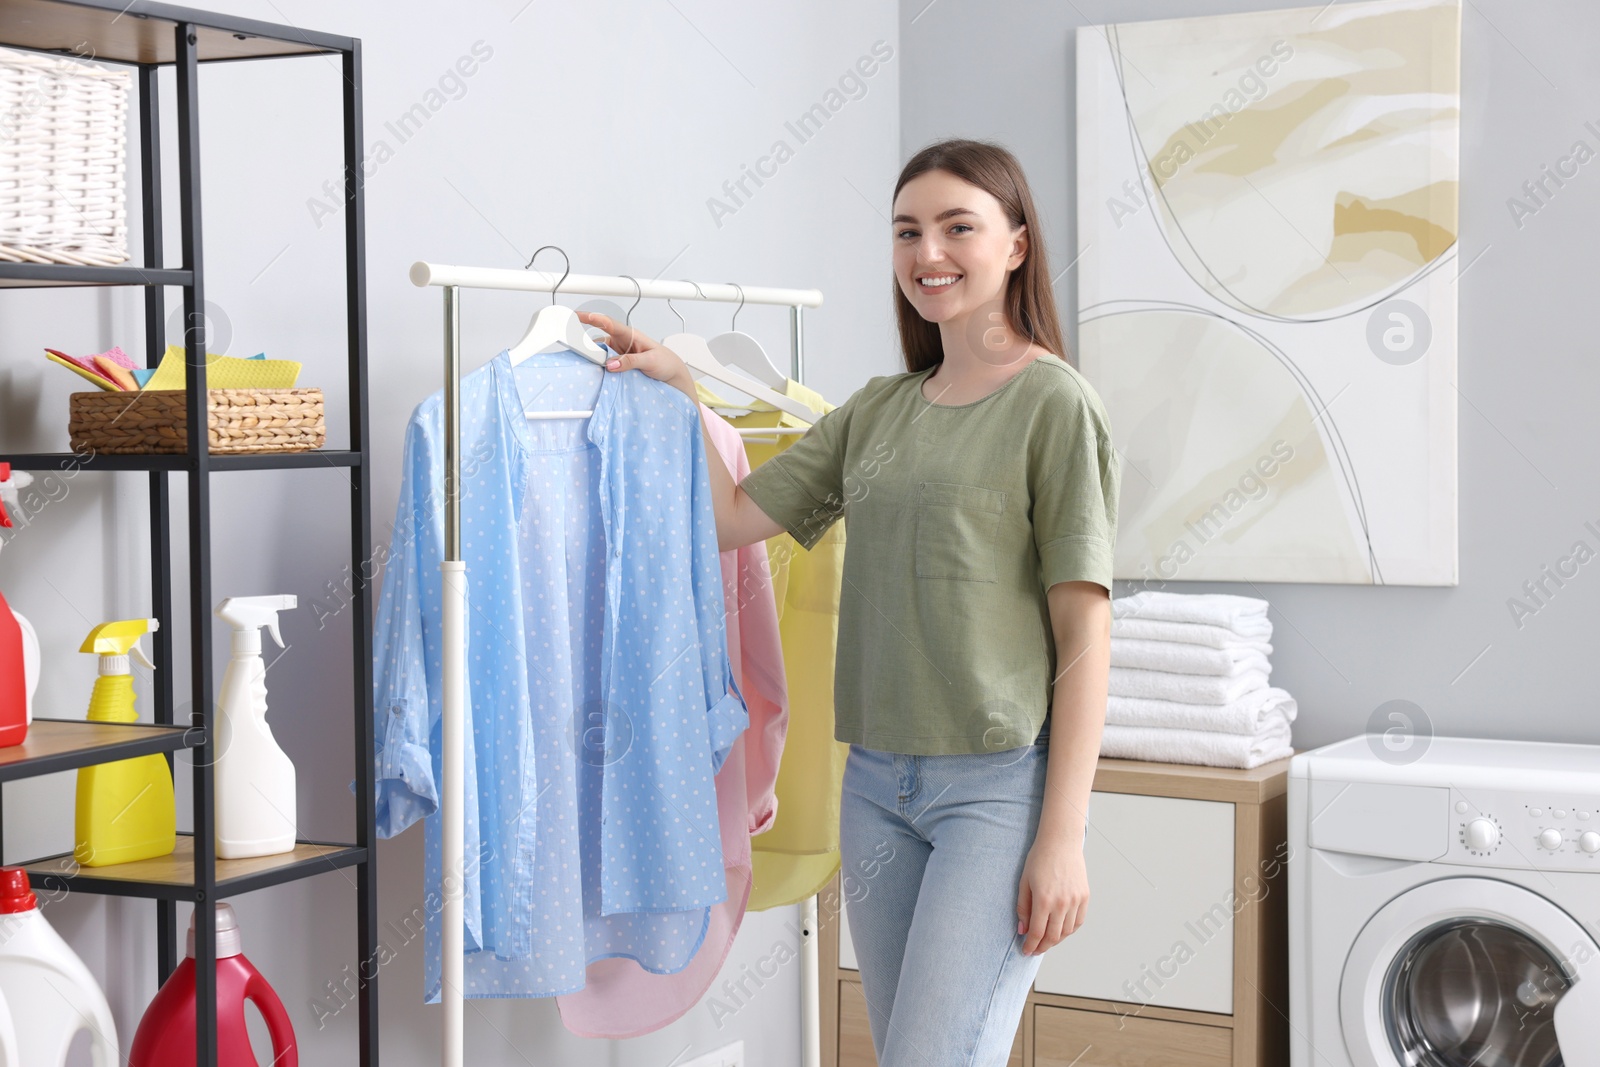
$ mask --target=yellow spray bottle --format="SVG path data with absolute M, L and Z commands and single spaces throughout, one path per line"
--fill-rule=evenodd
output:
M 162 754 L 153 754 L 79 769 L 77 783 L 74 857 L 80 865 L 93 867 L 121 863 L 171 854 L 175 846 L 175 805 L 171 773 Z M 92 722 L 132 723 L 138 721 L 129 663 L 130 655 L 152 670 L 154 666 L 137 643 L 142 635 L 159 627 L 157 618 L 110 621 L 92 629 L 79 651 L 99 655 L 99 674 L 92 692 L 87 718 Z

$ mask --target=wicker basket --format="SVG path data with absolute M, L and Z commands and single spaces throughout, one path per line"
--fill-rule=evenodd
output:
M 130 82 L 129 71 L 35 53 L 0 49 L 0 261 L 112 266 L 127 260 L 126 185 L 126 121 Z
M 210 453 L 272 453 L 304 451 L 321 447 L 325 439 L 323 391 L 316 388 L 209 389 L 208 393 L 208 432 Z M 91 391 L 70 394 L 69 430 L 72 450 L 114 454 L 186 453 L 187 449 L 186 390 L 154 390 L 134 392 Z

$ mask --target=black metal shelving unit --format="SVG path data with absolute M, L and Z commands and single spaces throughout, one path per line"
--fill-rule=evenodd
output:
M 212 711 L 214 701 L 209 480 L 213 472 L 320 467 L 347 468 L 350 482 L 350 552 L 358 572 L 371 554 L 362 147 L 361 45 L 357 39 L 139 0 L 0 0 L 0 45 L 134 66 L 138 103 L 144 266 L 93 267 L 0 263 L 0 289 L 93 286 L 143 286 L 147 366 L 154 366 L 166 348 L 164 287 L 182 288 L 185 323 L 205 322 L 197 70 L 201 64 L 322 54 L 341 57 L 350 447 L 273 455 L 210 456 L 207 446 L 205 340 L 202 328 L 185 330 L 188 453 L 181 455 L 0 454 L 18 470 L 147 471 L 151 520 L 152 617 L 173 617 L 169 474 L 186 473 L 190 582 L 192 715 L 188 726 L 174 723 L 171 635 L 165 626 L 152 635 L 155 672 L 154 724 L 100 724 L 37 718 L 24 745 L 0 750 L 0 783 L 157 752 L 193 752 L 193 828 L 169 857 L 97 868 L 77 867 L 70 852 L 25 862 L 36 885 L 57 890 L 156 899 L 159 982 L 164 982 L 178 963 L 177 901 L 203 906 L 223 898 L 353 866 L 357 875 L 357 912 L 359 1065 L 377 1065 L 377 906 L 371 667 L 372 613 L 366 582 L 351 590 L 353 705 L 357 818 L 354 842 L 300 841 L 292 853 L 246 860 L 219 860 L 215 855 Z M 164 258 L 157 71 L 170 64 L 176 72 L 181 267 L 168 268 Z M 210 922 L 196 924 L 197 1065 L 216 1067 L 215 930 Z

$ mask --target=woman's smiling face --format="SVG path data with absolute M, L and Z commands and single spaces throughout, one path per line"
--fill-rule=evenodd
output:
M 1026 236 L 1012 230 L 999 202 L 989 193 L 944 170 L 930 170 L 905 183 L 895 200 L 893 224 L 893 262 L 897 281 L 906 298 L 925 320 L 937 323 L 965 316 L 1004 297 L 1009 271 L 1024 261 Z

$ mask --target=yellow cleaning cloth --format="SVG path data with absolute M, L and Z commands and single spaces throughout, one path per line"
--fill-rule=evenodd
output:
M 81 366 L 59 356 L 47 350 L 46 354 L 48 359 L 66 367 L 106 391 L 124 391 L 118 384 L 101 375 L 93 373 Z
M 243 359 L 207 353 L 207 389 L 242 388 L 293 388 L 302 364 L 296 361 Z M 144 385 L 145 390 L 163 389 L 180 390 L 185 388 L 185 353 L 183 348 L 169 344 L 155 372 Z

